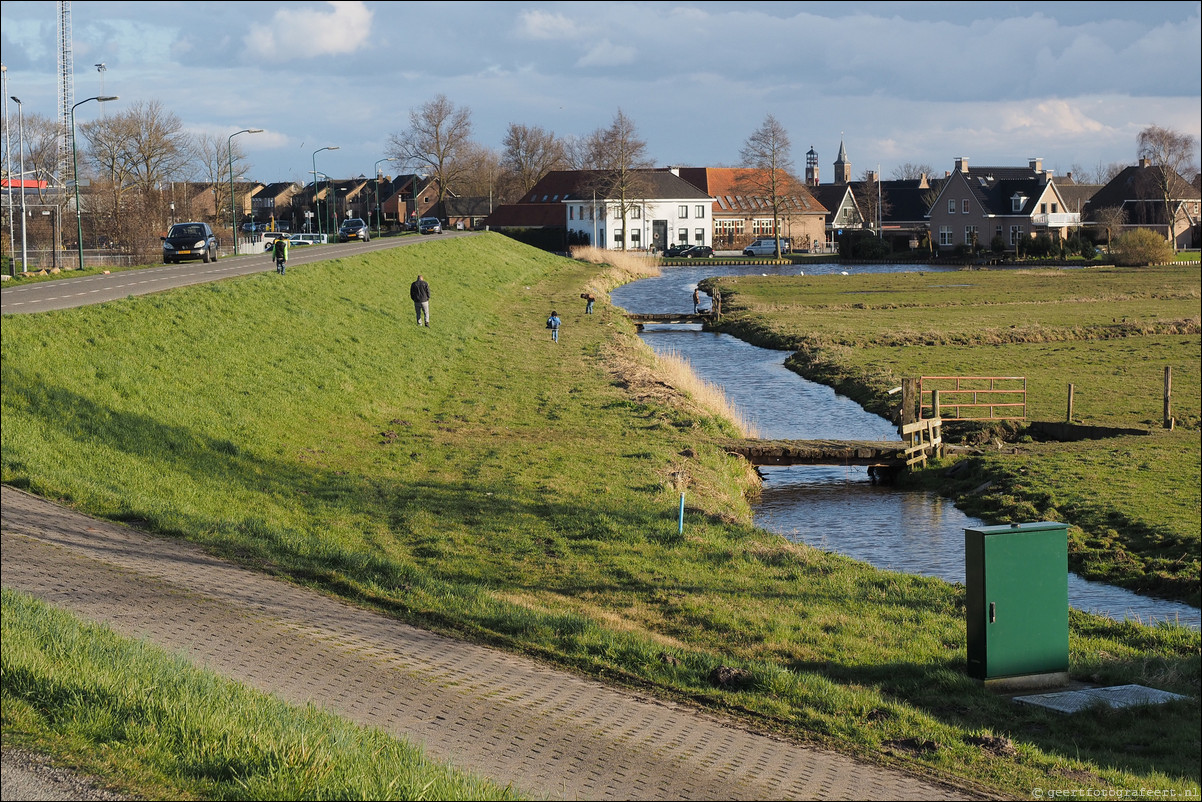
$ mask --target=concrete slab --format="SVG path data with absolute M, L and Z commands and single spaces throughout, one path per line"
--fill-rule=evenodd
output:
M 1089 688 L 1025 696 L 1014 697 L 1015 702 L 1043 707 L 1059 712 L 1071 714 L 1099 705 L 1103 705 L 1116 709 L 1145 705 L 1157 704 L 1186 699 L 1185 696 L 1134 684 L 1099 688 Z

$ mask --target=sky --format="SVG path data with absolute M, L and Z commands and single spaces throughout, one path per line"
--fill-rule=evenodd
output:
M 830 184 L 841 141 L 856 177 L 876 168 L 886 180 L 903 164 L 930 165 L 940 174 L 964 156 L 971 166 L 1025 165 L 1034 157 L 1061 176 L 1072 169 L 1135 163 L 1137 134 L 1151 124 L 1202 137 L 1202 2 L 422 2 L 347 2 L 70 2 L 75 99 L 115 94 L 119 101 L 78 107 L 77 124 L 129 103 L 159 101 L 189 132 L 225 138 L 244 128 L 265 130 L 237 136 L 253 180 L 309 182 L 313 166 L 336 179 L 373 174 L 393 138 L 409 130 L 409 114 L 440 95 L 471 113 L 473 141 L 501 152 L 506 129 L 514 123 L 579 138 L 610 125 L 619 110 L 630 119 L 655 166 L 735 167 L 745 143 L 771 114 L 787 130 L 795 172 L 801 177 L 810 147 L 817 151 L 821 182 Z M 23 114 L 58 114 L 58 2 L 5 2 L 0 3 L 0 34 L 8 95 L 21 97 Z M 407 172 L 400 165 L 380 164 L 383 173 Z

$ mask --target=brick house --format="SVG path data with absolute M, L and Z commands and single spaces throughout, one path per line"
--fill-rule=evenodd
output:
M 756 171 L 749 168 L 668 168 L 667 169 L 714 199 L 711 213 L 713 247 L 726 250 L 741 250 L 756 238 L 776 236 L 771 202 L 748 188 L 762 182 L 753 181 Z M 803 183 L 790 178 L 781 199 L 782 203 L 779 216 L 780 236 L 790 239 L 794 248 L 800 250 L 814 250 L 823 248 L 827 239 L 827 224 L 828 210 Z

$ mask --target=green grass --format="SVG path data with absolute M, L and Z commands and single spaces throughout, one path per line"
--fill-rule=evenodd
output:
M 1063 422 L 1067 417 L 1069 384 L 1073 385 L 1073 423 L 1145 431 L 1148 436 L 1060 443 L 1036 443 L 1023 426 L 948 425 L 945 433 L 986 447 L 954 481 L 944 477 L 945 462 L 917 479 L 954 497 L 965 510 L 995 523 L 1028 520 L 1057 520 L 1072 523 L 1070 563 L 1082 575 L 1198 605 L 1200 560 L 1202 345 L 1199 310 L 1202 287 L 1197 264 L 1137 269 L 1012 270 L 813 277 L 728 277 L 709 282 L 723 291 L 724 329 L 761 345 L 793 351 L 786 364 L 803 375 L 830 385 L 876 412 L 891 417 L 897 401 L 887 393 L 907 376 L 1024 376 L 1027 382 L 1027 421 Z M 1162 428 L 1165 367 L 1172 369 L 1174 431 Z M 986 492 L 972 492 L 988 481 L 993 483 Z
M 601 300 L 586 318 L 580 292 L 607 284 L 601 268 L 550 256 L 491 234 L 298 267 L 284 279 L 268 273 L 77 310 L 4 318 L 0 476 L 6 481 L 85 510 L 190 540 L 234 560 L 333 591 L 413 623 L 513 649 L 870 759 L 896 763 L 998 793 L 1065 787 L 1064 776 L 1086 776 L 1109 787 L 1198 787 L 1199 633 L 1172 626 L 1143 627 L 1072 613 L 1071 662 L 1076 676 L 1146 684 L 1187 694 L 1191 701 L 1146 712 L 1128 711 L 1065 718 L 1015 706 L 965 677 L 964 588 L 936 580 L 896 574 L 788 542 L 750 526 L 754 475 L 721 447 L 738 433 L 732 423 L 659 379 L 654 357 L 622 315 Z M 416 327 L 406 288 L 420 271 L 432 286 L 432 328 Z M 752 680 L 739 689 L 718 687 L 708 677 L 722 665 L 748 668 Z M 1017 755 L 998 758 L 970 740 L 985 733 L 1010 739 Z M 936 741 L 936 751 L 912 756 L 887 744 L 909 738 Z M 553 307 L 565 319 L 557 346 L 542 324 Z M 686 483 L 685 534 L 677 534 L 678 486 Z
M 3 721 L 5 746 L 53 746 L 59 761 L 86 773 L 107 777 L 125 793 L 163 799 L 490 799 L 520 799 L 523 795 L 427 759 L 418 748 L 380 732 L 353 725 L 313 706 L 296 707 L 224 679 L 147 644 L 116 636 L 109 628 L 83 622 L 24 595 L 3 590 Z

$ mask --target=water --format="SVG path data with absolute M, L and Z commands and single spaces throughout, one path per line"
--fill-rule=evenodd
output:
M 762 467 L 764 481 L 760 499 L 753 506 L 756 525 L 790 539 L 851 557 L 887 569 L 964 583 L 964 529 L 987 525 L 967 515 L 938 495 L 872 484 L 864 467 Z M 728 399 L 764 438 L 799 439 L 899 440 L 895 425 L 824 386 L 807 380 L 784 368 L 785 353 L 757 347 L 728 335 L 704 332 L 695 326 L 648 326 L 641 337 L 658 353 L 672 352 L 687 360 L 700 378 L 722 387 Z M 615 305 L 632 312 L 653 313 L 692 312 L 692 290 L 701 279 L 715 275 L 798 275 L 798 266 L 712 266 L 665 267 L 662 275 L 619 287 L 610 294 Z M 1202 622 L 1200 611 L 1188 605 L 1146 597 L 1070 574 L 1067 582 L 1070 605 L 1119 620 L 1130 618 L 1147 623 L 1170 620 L 1198 629 Z M 831 265 L 806 265 L 806 273 L 902 272 L 920 268 L 892 265 Z M 921 267 L 927 273 L 941 268 Z

